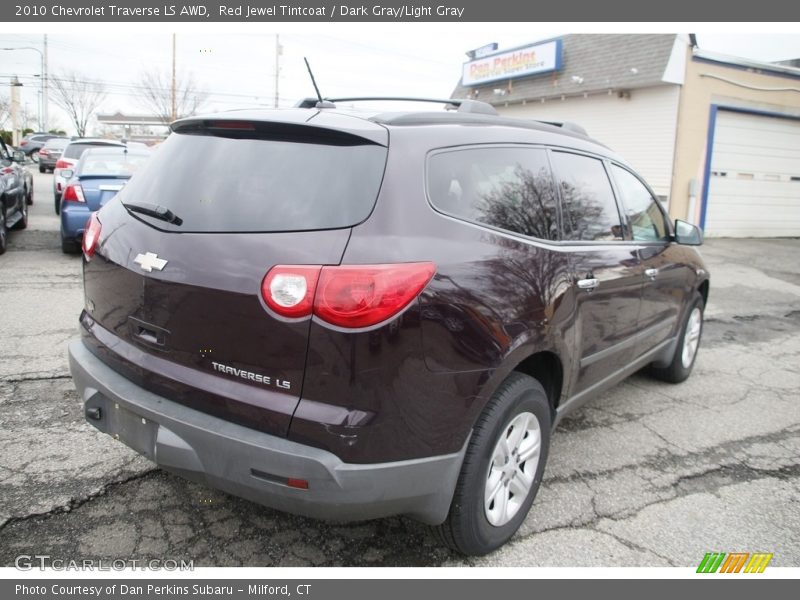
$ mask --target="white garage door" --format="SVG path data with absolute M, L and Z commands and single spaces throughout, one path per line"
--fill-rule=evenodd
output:
M 720 110 L 717 114 L 705 222 L 705 233 L 709 236 L 744 237 L 767 237 L 800 236 L 800 120 L 778 118 Z

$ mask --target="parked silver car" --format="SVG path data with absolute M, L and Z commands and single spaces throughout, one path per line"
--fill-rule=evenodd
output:
M 44 173 L 48 170 L 53 171 L 59 158 L 61 157 L 64 149 L 70 140 L 66 137 L 55 137 L 48 140 L 38 152 L 39 162 L 39 172 Z

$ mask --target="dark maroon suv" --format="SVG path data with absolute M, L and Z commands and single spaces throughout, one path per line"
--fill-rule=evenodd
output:
M 484 554 L 506 542 L 524 521 L 542 479 L 552 430 L 566 413 L 644 366 L 663 379 L 677 383 L 690 375 L 699 344 L 710 279 L 701 258 L 691 246 L 701 243 L 700 230 L 683 221 L 672 224 L 651 190 L 624 160 L 575 127 L 503 118 L 482 102 L 453 100 L 447 111 L 378 113 L 336 109 L 332 103 L 305 102 L 293 109 L 227 113 L 179 120 L 158 153 L 115 198 L 93 216 L 83 239 L 85 308 L 80 317 L 82 338 L 70 343 L 70 366 L 90 423 L 173 472 L 281 510 L 331 519 L 367 519 L 402 513 L 436 526 L 444 542 L 463 553 Z

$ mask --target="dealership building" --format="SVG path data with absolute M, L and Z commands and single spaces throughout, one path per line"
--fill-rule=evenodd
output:
M 504 116 L 551 121 L 572 121 L 584 127 L 589 134 L 626 158 L 667 206 L 672 217 L 698 223 L 709 236 L 746 237 L 800 236 L 800 69 L 794 64 L 767 63 L 714 54 L 697 47 L 690 35 L 574 34 L 498 52 L 492 45 L 473 52 L 473 59 L 464 64 L 462 77 L 452 97 L 472 98 L 491 103 Z

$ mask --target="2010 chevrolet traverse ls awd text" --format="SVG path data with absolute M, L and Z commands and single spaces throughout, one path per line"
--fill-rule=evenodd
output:
M 694 245 L 701 243 L 700 230 L 685 222 L 671 223 L 650 189 L 625 161 L 572 126 L 501 118 L 483 102 L 452 100 L 448 112 L 372 112 L 337 109 L 332 102 L 305 101 L 293 109 L 229 113 L 178 120 L 159 152 L 90 222 L 83 237 L 85 306 L 80 318 L 82 338 L 69 345 L 71 370 L 90 422 L 169 470 L 278 509 L 323 518 L 359 520 L 403 513 L 436 526 L 444 542 L 465 554 L 484 554 L 506 542 L 524 521 L 542 479 L 552 430 L 564 415 L 643 366 L 667 381 L 682 382 L 693 370 L 710 278 Z

